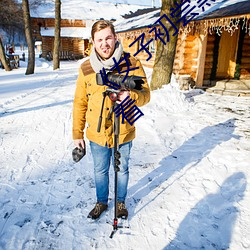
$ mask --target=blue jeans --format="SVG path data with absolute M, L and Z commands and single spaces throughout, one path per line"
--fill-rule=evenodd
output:
M 90 141 L 90 145 L 91 151 L 93 157 L 94 165 L 94 172 L 95 178 L 96 192 L 97 202 L 101 202 L 105 204 L 109 203 L 108 202 L 109 190 L 109 172 L 111 160 L 112 158 L 112 164 L 114 159 L 113 154 L 114 156 L 114 148 L 109 148 L 106 146 L 104 147 Z M 121 163 L 119 166 L 120 170 L 118 173 L 118 187 L 117 200 L 124 203 L 127 193 L 127 189 L 129 176 L 128 163 L 131 149 L 132 145 L 132 141 L 119 145 L 119 151 L 121 155 L 120 161 Z

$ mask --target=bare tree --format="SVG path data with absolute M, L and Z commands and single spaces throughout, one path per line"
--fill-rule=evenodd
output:
M 30 18 L 29 1 L 27 0 L 22 0 L 22 4 L 24 21 L 25 31 L 26 39 L 28 46 L 28 63 L 25 75 L 33 74 L 34 73 L 35 63 L 35 54 L 34 43 L 32 35 L 31 23 Z
M 29 0 L 29 3 L 30 9 L 35 9 L 44 4 L 46 4 L 46 0 Z
M 10 66 L 9 66 L 7 61 L 6 58 L 6 57 L 4 49 L 4 45 L 3 47 L 1 36 L 0 39 L 0 59 L 1 63 L 6 71 L 10 71 L 11 70 Z
M 2 37 L 0 35 L 0 59 L 2 66 L 6 69 L 4 70 L 9 71 L 11 70 L 10 66 L 7 61 L 4 46 L 4 42 L 10 43 L 14 43 L 14 38 L 16 34 L 21 34 L 23 29 L 22 23 L 23 25 L 22 12 L 21 5 L 15 0 L 0 0 L 0 29 L 2 29 L 4 34 Z
M 157 42 L 157 47 L 156 54 L 153 71 L 151 84 L 150 85 L 152 90 L 159 88 L 164 84 L 170 83 L 174 60 L 175 55 L 176 43 L 177 43 L 178 31 L 176 34 L 176 29 L 179 30 L 179 22 L 177 25 L 178 17 L 171 17 L 171 10 L 176 8 L 175 2 L 179 5 L 181 4 L 181 0 L 162 0 L 161 16 L 165 15 L 172 21 L 173 25 L 164 18 L 161 21 L 168 30 L 169 37 L 169 41 L 167 41 L 167 35 L 162 26 L 161 28 L 160 26 L 161 32 L 165 35 L 161 38 L 165 41 L 166 45 L 158 39 Z
M 53 70 L 60 68 L 60 60 L 59 56 L 60 40 L 61 16 L 61 0 L 55 0 L 55 26 L 54 41 L 53 58 Z
M 21 4 L 16 0 L 0 0 L 0 20 L 1 20 L 0 24 L 0 28 L 4 30 L 9 36 L 9 38 L 11 34 L 20 33 L 21 30 L 22 32 L 23 26 L 22 27 L 23 22 L 23 18 Z

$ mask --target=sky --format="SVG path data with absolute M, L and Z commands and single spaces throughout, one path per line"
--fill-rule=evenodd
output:
M 177 81 L 173 76 L 170 84 L 151 92 L 150 103 L 140 108 L 145 115 L 136 121 L 136 138 L 133 142 L 130 161 L 130 176 L 126 204 L 129 213 L 128 220 L 123 222 L 124 228 L 120 228 L 110 240 L 114 215 L 114 171 L 110 168 L 110 185 L 109 208 L 97 222 L 90 222 L 86 217 L 96 202 L 93 169 L 93 162 L 88 140 L 86 138 L 86 155 L 79 163 L 74 163 L 72 159 L 73 144 L 71 131 L 72 127 L 72 105 L 79 66 L 85 59 L 78 61 L 62 61 L 60 69 L 53 71 L 53 64 L 37 56 L 36 61 L 35 74 L 25 75 L 27 62 L 20 61 L 20 67 L 9 72 L 0 69 L 0 250 L 7 250 L 92 250 L 96 249 L 105 250 L 184 250 L 203 249 L 219 250 L 223 249 L 236 250 L 250 249 L 250 184 L 250 98 L 210 94 L 198 89 L 180 90 Z M 150 84 L 152 69 L 144 68 Z M 16 48 L 16 53 L 24 53 Z

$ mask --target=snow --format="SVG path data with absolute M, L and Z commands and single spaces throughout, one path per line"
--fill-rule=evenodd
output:
M 216 4 L 212 5 L 211 6 L 211 7 L 207 9 L 202 13 L 201 13 L 197 19 L 199 19 L 203 18 L 207 15 L 208 15 L 213 12 L 217 10 L 223 9 L 224 8 L 228 8 L 233 5 L 235 5 L 241 3 L 249 1 L 247 0 L 216 0 Z
M 163 1 L 160 0 L 110 0 L 108 1 L 114 3 L 133 4 L 142 5 L 153 6 L 157 7 L 161 6 L 161 2 Z M 99 0 L 96 2 L 107 2 L 107 0 Z
M 151 27 L 160 18 L 161 8 L 157 8 L 157 9 L 150 12 L 132 17 L 124 19 L 121 18 L 114 22 L 115 28 L 117 32 L 121 32 L 131 30 L 139 29 L 145 27 Z M 225 4 L 219 2 L 223 0 L 219 0 L 214 3 L 209 3 L 212 5 L 210 6 L 205 6 L 206 11 L 203 11 L 201 7 L 200 9 L 197 4 L 197 1 L 193 0 L 191 2 L 183 5 L 184 10 L 182 12 L 183 17 L 188 11 L 189 11 L 191 7 L 196 6 L 196 8 L 191 12 L 198 14 L 193 20 L 198 19 L 205 16 L 208 12 L 209 14 L 211 9 L 213 9 L 213 10 L 218 8 L 222 5 L 225 8 Z M 169 18 L 171 19 L 170 15 Z
M 91 36 L 91 28 L 87 27 L 86 28 L 82 27 L 63 27 L 60 29 L 61 33 L 60 36 L 63 37 L 76 37 L 84 39 L 89 39 Z M 47 29 L 41 28 L 41 35 L 44 36 L 54 36 L 55 30 L 54 28 L 45 28 Z
M 52 63 L 36 57 L 35 74 L 25 76 L 26 63 L 21 61 L 21 67 L 10 72 L 0 71 L 0 223 L 0 249 L 6 250 L 21 249 L 127 249 L 157 250 L 184 249 L 250 249 L 250 211 L 249 207 L 250 197 L 249 185 L 250 181 L 250 107 L 250 99 L 209 94 L 199 90 L 179 91 L 174 77 L 171 83 L 158 90 L 151 92 L 151 100 L 149 104 L 141 108 L 144 114 L 136 123 L 137 136 L 133 143 L 130 164 L 130 176 L 127 201 L 129 216 L 128 223 L 130 228 L 119 228 L 113 239 L 108 238 L 112 230 L 112 225 L 114 213 L 113 172 L 111 167 L 110 199 L 108 211 L 96 222 L 91 223 L 85 218 L 95 203 L 95 192 L 93 174 L 93 164 L 89 147 L 87 142 L 87 154 L 78 164 L 72 161 L 71 152 L 74 147 L 71 137 L 72 105 L 78 69 L 82 61 L 71 61 L 61 62 L 61 69 L 53 71 Z M 145 68 L 149 80 L 153 70 Z
M 137 3 L 129 4 L 123 3 L 119 4 L 108 2 L 109 1 L 99 3 L 98 1 L 88 0 L 83 1 L 81 0 L 71 0 L 73 1 L 66 0 L 62 0 L 61 7 L 61 19 L 82 20 L 97 20 L 101 18 L 108 19 L 108 20 L 121 18 L 121 15 L 127 14 L 131 12 L 135 12 L 136 10 L 145 8 L 149 8 L 152 6 L 145 5 L 135 4 Z M 45 4 L 39 5 L 37 9 L 30 9 L 31 17 L 48 18 L 55 18 L 55 4 L 51 1 L 45 1 Z
M 148 13 L 137 16 L 131 18 L 125 19 L 120 19 L 114 22 L 115 30 L 118 32 L 120 32 L 135 29 L 139 29 L 139 28 L 151 26 L 153 24 L 160 18 L 160 11 L 159 9 Z

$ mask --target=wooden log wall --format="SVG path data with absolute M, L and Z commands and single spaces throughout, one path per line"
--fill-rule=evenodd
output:
M 190 75 L 191 78 L 194 79 L 196 78 L 197 62 L 198 54 L 199 47 L 198 46 L 197 36 L 193 35 L 190 35 L 186 37 L 185 45 L 184 58 L 184 60 L 183 67 L 179 73 L 182 74 L 186 74 Z
M 139 45 L 140 41 L 138 41 L 130 47 L 128 46 L 131 44 L 135 41 L 137 37 L 143 33 L 145 33 L 144 45 L 148 40 L 152 39 L 151 38 L 151 35 L 147 33 L 147 29 L 143 29 L 139 30 L 135 30 L 137 31 L 134 33 L 132 31 L 131 35 L 129 32 L 126 32 L 126 34 L 118 33 L 117 35 L 120 42 L 122 43 L 124 51 L 125 51 L 133 55 L 139 50 Z M 155 54 L 155 52 L 151 52 L 152 57 L 147 61 L 148 57 L 149 59 L 149 54 L 143 50 L 136 55 L 136 59 L 137 58 L 141 61 L 142 65 L 147 67 L 152 68 L 154 64 Z M 149 46 L 152 46 L 150 42 Z M 150 47 L 149 50 L 151 51 Z
M 34 29 L 39 29 L 39 26 L 44 28 L 53 27 L 54 27 L 55 22 L 54 18 L 31 18 L 32 25 Z M 61 22 L 61 27 L 86 27 L 86 21 L 84 20 L 76 20 L 66 19 L 62 19 Z
M 83 40 L 82 39 L 74 38 L 73 40 L 72 38 L 73 46 L 73 50 L 72 50 L 74 55 L 84 55 L 84 51 L 88 48 L 89 41 L 87 39 Z
M 76 38 L 61 38 L 60 52 L 61 51 L 68 51 L 72 53 L 77 57 L 80 58 L 84 56 L 84 52 L 85 50 L 88 46 L 88 40 L 84 40 Z M 53 51 L 54 41 L 54 37 L 42 37 L 42 57 L 45 59 L 48 53 Z
M 197 62 L 198 54 L 199 50 L 198 39 L 197 35 L 189 35 L 180 34 L 178 37 L 176 51 L 174 63 L 173 72 L 175 74 L 179 77 L 181 75 L 189 75 L 193 80 L 196 79 L 197 69 Z
M 244 38 L 242 49 L 242 56 L 240 68 L 240 79 L 250 79 L 250 37 L 247 33 Z
M 46 58 L 46 57 L 48 53 L 48 52 L 52 52 L 53 51 L 53 47 L 54 39 L 53 37 L 42 37 L 42 57 L 45 58 Z
M 212 35 L 208 34 L 207 41 L 206 57 L 205 61 L 204 76 L 203 80 L 210 80 L 211 75 L 212 71 L 213 63 L 214 50 L 215 44 L 215 34 Z
M 179 35 L 177 40 L 176 51 L 174 62 L 173 69 L 173 73 L 177 75 L 177 76 L 179 75 L 179 71 L 182 69 L 183 65 L 183 60 L 185 45 L 185 35 L 183 34 L 184 35 Z
M 135 57 L 139 59 L 143 66 L 150 68 L 153 68 L 154 64 L 155 57 L 155 53 L 151 53 L 152 55 L 152 56 L 147 62 L 148 57 L 149 59 L 149 54 L 145 52 L 141 52 Z
M 122 44 L 124 51 L 126 51 L 128 53 L 133 54 L 137 52 L 138 50 L 138 43 L 133 45 L 134 46 L 129 47 L 129 45 L 136 39 L 134 38 L 128 38 L 120 37 L 118 38 L 119 40 Z
M 73 52 L 73 39 L 71 38 L 61 38 L 60 51 L 68 51 Z

